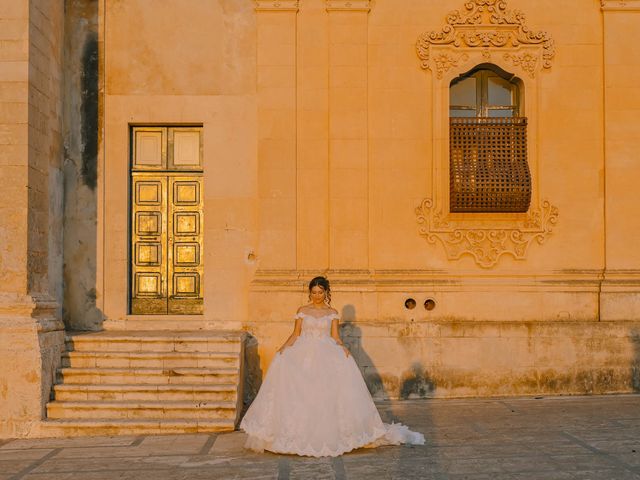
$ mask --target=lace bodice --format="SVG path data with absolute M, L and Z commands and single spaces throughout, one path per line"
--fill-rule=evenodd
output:
M 312 337 L 317 338 L 330 336 L 331 328 L 331 323 L 333 319 L 338 319 L 339 315 L 333 312 L 328 314 L 317 317 L 307 313 L 300 312 L 295 315 L 295 318 L 302 318 L 302 325 L 301 336 Z

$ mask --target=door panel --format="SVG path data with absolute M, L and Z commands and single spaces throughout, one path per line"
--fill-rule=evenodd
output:
M 201 314 L 203 310 L 202 280 L 203 274 L 203 258 L 202 254 L 203 240 L 202 225 L 203 221 L 202 176 L 176 176 L 169 178 L 168 247 L 168 272 L 169 286 L 168 313 L 183 314 Z
M 132 190 L 133 196 L 132 203 L 132 264 L 131 268 L 132 282 L 131 314 L 163 313 L 167 313 L 167 283 L 166 279 L 167 251 L 167 176 L 133 173 L 132 178 Z

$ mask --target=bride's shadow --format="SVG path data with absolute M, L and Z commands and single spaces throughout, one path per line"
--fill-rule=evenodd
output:
M 448 463 L 439 458 L 438 451 L 439 444 L 432 420 L 431 403 L 423 397 L 433 395 L 436 388 L 435 382 L 431 379 L 429 373 L 419 361 L 415 363 L 399 378 L 398 400 L 391 400 L 381 375 L 372 358 L 368 355 L 363 346 L 363 332 L 357 321 L 356 310 L 353 305 L 346 305 L 342 308 L 340 333 L 344 343 L 348 346 L 363 375 L 366 384 L 374 400 L 383 421 L 387 423 L 396 422 L 402 423 L 426 435 L 426 448 L 407 445 L 399 448 L 393 446 L 374 449 L 358 449 L 349 454 L 351 467 L 366 469 L 367 464 L 379 462 L 380 456 L 388 458 L 384 468 L 379 473 L 381 478 L 401 478 L 414 466 L 425 473 L 426 478 L 447 478 L 446 472 Z M 370 460 L 372 454 L 378 460 Z
M 362 373 L 366 384 L 372 396 L 375 400 L 381 400 L 388 399 L 388 395 L 384 386 L 382 378 L 372 360 L 362 346 L 362 329 L 357 325 L 356 316 L 356 308 L 352 305 L 345 305 L 342 309 L 341 315 L 340 334 L 343 341 L 350 351 Z
M 247 410 L 255 398 L 261 386 L 263 378 L 263 372 L 260 365 L 259 344 L 257 339 L 253 334 L 248 334 L 245 340 L 244 349 L 244 361 L 242 379 L 243 379 L 242 388 L 242 393 L 243 403 L 242 410 L 237 418 L 242 419 Z

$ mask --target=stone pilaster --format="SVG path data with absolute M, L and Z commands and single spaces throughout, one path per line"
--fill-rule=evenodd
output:
M 368 23 L 369 1 L 342 1 L 328 0 L 326 4 L 329 28 L 329 175 L 330 217 L 330 268 L 342 270 L 363 270 L 369 267 L 369 193 L 368 136 Z
M 329 229 L 328 144 L 329 140 L 328 123 L 328 28 L 324 0 L 306 0 L 302 3 L 298 18 L 297 55 L 297 196 L 298 200 L 297 211 L 297 269 L 302 270 L 323 271 L 329 267 Z
M 3 10 L 3 37 L 0 73 L 0 177 L 3 190 L 0 200 L 0 351 L 4 366 L 0 371 L 0 436 L 27 436 L 42 419 L 64 343 L 64 331 L 60 317 L 61 280 L 62 192 L 61 165 L 62 161 L 61 108 L 63 21 L 64 10 L 62 3 L 43 0 L 16 0 Z
M 260 267 L 273 269 L 296 268 L 296 176 L 297 172 L 296 131 L 296 46 L 298 2 L 294 1 L 256 1 L 258 46 L 257 53 L 258 154 L 260 249 Z
M 605 210 L 606 266 L 601 294 L 601 320 L 628 320 L 640 317 L 640 251 L 636 248 L 637 236 L 629 233 L 640 231 L 640 218 L 637 213 L 640 202 L 640 192 L 636 182 L 640 175 L 640 166 L 637 161 L 637 146 L 640 141 L 640 133 L 637 128 L 631 128 L 636 124 L 640 110 L 640 55 L 637 47 L 640 37 L 638 26 L 640 19 L 640 1 L 602 0 L 603 24 L 605 119 L 604 133 L 605 149 Z

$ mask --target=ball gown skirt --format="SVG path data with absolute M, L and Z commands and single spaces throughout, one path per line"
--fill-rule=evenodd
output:
M 331 321 L 339 316 L 332 314 L 318 317 L 300 312 L 297 317 L 302 319 L 301 333 L 294 344 L 275 356 L 269 368 L 258 394 L 243 419 L 240 426 L 248 435 L 245 447 L 255 451 L 267 450 L 273 452 L 317 457 L 328 456 L 337 456 L 357 448 L 406 443 L 424 444 L 425 440 L 421 433 L 413 432 L 401 424 L 383 424 L 358 367 L 351 354 L 347 357 L 343 349 L 330 335 Z

